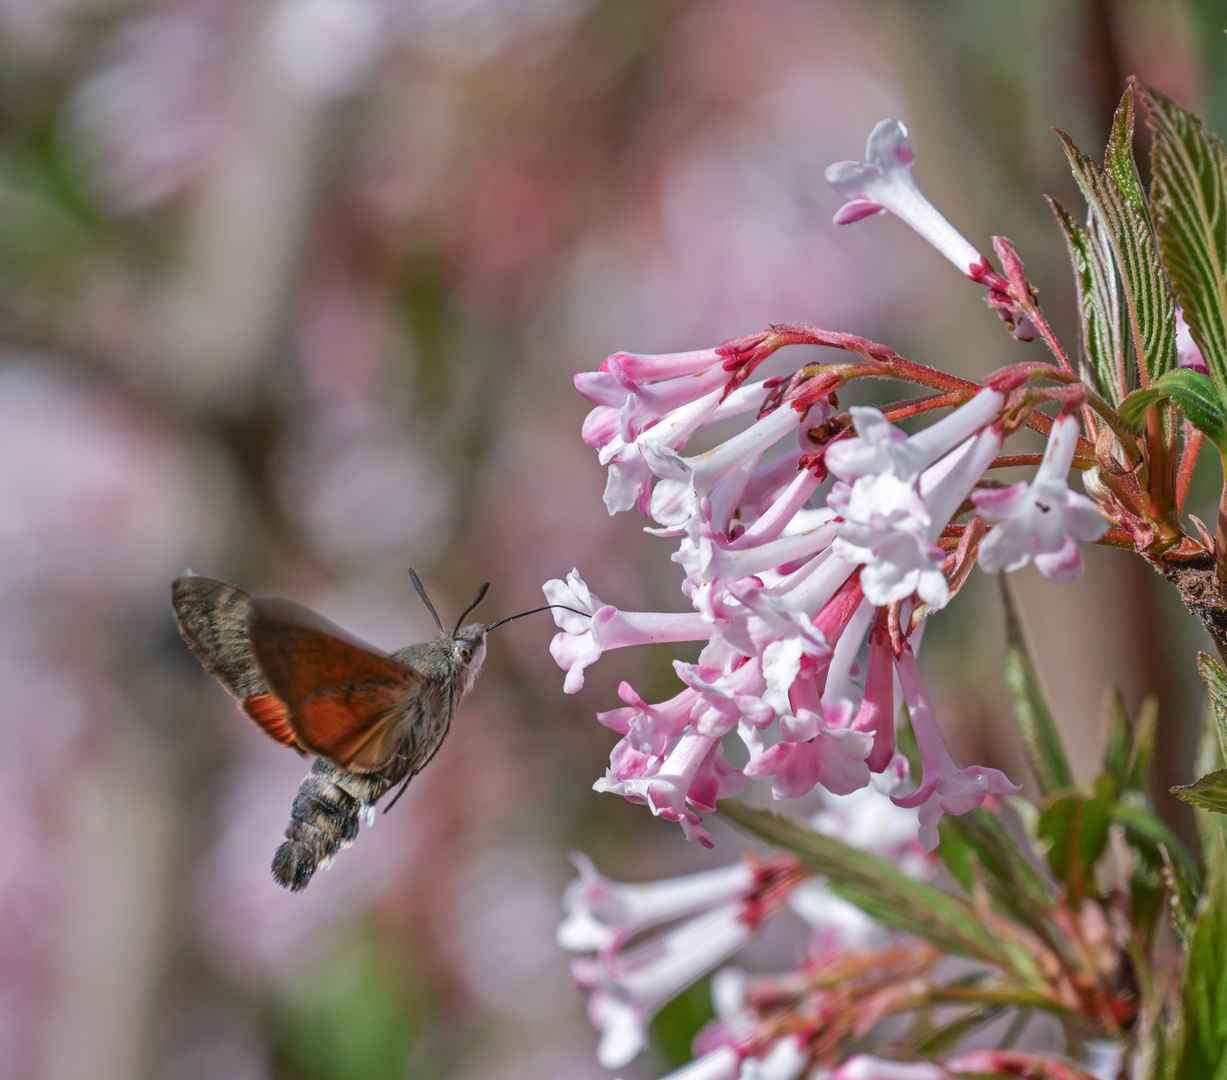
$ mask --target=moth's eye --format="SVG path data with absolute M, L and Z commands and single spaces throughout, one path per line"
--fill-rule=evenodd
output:
M 466 644 L 457 645 L 457 654 L 461 662 L 468 664 L 471 661 L 473 653 L 472 645 Z

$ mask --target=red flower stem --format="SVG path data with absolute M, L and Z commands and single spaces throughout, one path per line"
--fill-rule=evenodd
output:
M 1204 434 L 1188 421 L 1184 420 L 1184 445 L 1178 468 L 1176 491 L 1176 509 L 1178 514 L 1182 513 L 1204 438 Z

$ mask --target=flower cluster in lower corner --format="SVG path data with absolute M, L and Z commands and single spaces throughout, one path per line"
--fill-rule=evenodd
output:
M 585 855 L 572 856 L 580 875 L 563 892 L 564 919 L 558 929 L 558 943 L 570 951 L 589 954 L 571 962 L 574 981 L 589 994 L 588 1013 L 601 1035 L 597 1059 L 608 1069 L 622 1068 L 647 1046 L 648 1026 L 656 1013 L 686 988 L 723 965 L 754 938 L 768 919 L 787 906 L 811 928 L 808 955 L 829 958 L 857 949 L 875 954 L 892 943 L 888 933 L 859 909 L 832 892 L 825 881 L 806 872 L 792 856 L 752 857 L 709 871 L 641 884 L 614 883 L 600 874 Z M 713 994 L 718 1020 L 701 1035 L 694 1060 L 678 1077 L 735 1077 L 743 1073 L 767 1080 L 812 1057 L 799 1043 L 778 1039 L 748 1011 L 745 974 L 726 968 L 714 976 Z M 826 808 L 812 819 L 812 825 L 891 861 L 915 877 L 927 876 L 931 865 L 915 841 L 915 814 L 861 791 L 843 798 L 829 798 Z
M 1081 571 L 1077 542 L 1097 539 L 1109 527 L 1090 501 L 1065 484 L 1078 442 L 1078 421 L 1070 410 L 1052 422 L 1049 448 L 1033 481 L 1004 488 L 985 478 L 1007 436 L 1034 407 L 1016 378 L 1004 377 L 946 398 L 956 409 L 910 436 L 876 408 L 855 408 L 839 416 L 832 393 L 852 366 L 810 365 L 785 378 L 750 381 L 756 367 L 782 345 L 807 340 L 844 347 L 866 358 L 860 374 L 888 374 L 889 350 L 842 335 L 777 328 L 702 352 L 657 356 L 617 354 L 575 383 L 594 404 L 583 431 L 610 470 L 605 500 L 610 513 L 635 507 L 656 523 L 649 531 L 674 541 L 689 612 L 625 612 L 594 594 L 577 570 L 543 587 L 561 631 L 550 646 L 570 693 L 582 688 L 585 670 L 609 649 L 661 642 L 699 642 L 696 662 L 674 662 L 681 689 L 665 702 L 647 702 L 628 682 L 620 684 L 621 707 L 597 715 L 620 738 L 597 790 L 615 792 L 682 826 L 688 837 L 711 844 L 700 815 L 743 790 L 747 778 L 771 776 L 775 798 L 797 798 L 817 787 L 842 795 L 865 787 L 875 774 L 898 805 L 919 808 L 920 840 L 931 851 L 942 813 L 964 814 L 991 795 L 1019 790 L 1001 771 L 979 766 L 959 768 L 943 743 L 915 657 L 925 616 L 949 603 L 978 556 L 985 569 L 1016 569 L 1028 563 L 1058 581 Z M 905 704 L 922 766 L 914 789 L 903 791 L 895 725 Z M 743 429 L 709 450 L 687 456 L 686 443 L 707 425 L 745 415 Z M 739 737 L 749 762 L 738 768 L 724 756 L 725 736 Z

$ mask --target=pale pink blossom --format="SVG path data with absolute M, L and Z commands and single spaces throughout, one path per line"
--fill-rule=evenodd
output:
M 829 1076 L 828 1080 L 956 1080 L 951 1074 L 936 1064 L 924 1062 L 903 1062 L 891 1061 L 865 1054 L 859 1054 L 849 1059 Z
M 699 615 L 691 613 L 653 613 L 623 612 L 602 602 L 588 588 L 574 568 L 565 581 L 555 578 L 542 587 L 549 603 L 556 606 L 554 616 L 562 631 L 551 642 L 550 653 L 567 675 L 564 685 L 564 692 L 574 693 L 583 687 L 583 670 L 599 658 L 605 650 L 641 644 L 707 639 L 710 630 Z
M 940 609 L 950 597 L 943 570 L 944 555 L 934 543 L 1002 445 L 1000 433 L 989 425 L 1004 404 L 1004 396 L 987 388 L 940 421 L 908 437 L 874 408 L 853 408 L 852 415 L 857 437 L 832 444 L 825 453 L 826 465 L 838 479 L 827 501 L 842 517 L 832 549 L 837 556 L 863 566 L 860 581 L 866 597 L 873 605 L 890 604 L 916 593 L 929 605 Z
M 825 174 L 827 182 L 849 201 L 833 217 L 836 224 L 852 223 L 868 216 L 888 212 L 893 213 L 912 228 L 970 278 L 985 258 L 929 201 L 918 188 L 912 175 L 915 158 L 907 139 L 907 127 L 897 120 L 885 119 L 875 126 L 867 141 L 865 162 L 842 161 L 828 167 Z
M 599 873 L 589 858 L 581 853 L 572 853 L 571 858 L 580 875 L 569 884 L 563 894 L 563 908 L 566 915 L 557 932 L 558 943 L 568 951 L 610 953 L 621 948 L 628 939 L 649 928 L 747 896 L 759 878 L 750 863 L 741 861 L 709 871 L 640 884 L 614 882 Z
M 1178 363 L 1179 367 L 1193 370 L 1203 374 L 1209 374 L 1202 352 L 1193 337 L 1181 308 L 1177 307 L 1176 312 L 1176 346 Z
M 559 928 L 559 943 L 575 951 L 597 951 L 597 956 L 572 961 L 572 973 L 578 985 L 589 993 L 588 1014 L 602 1035 L 597 1059 L 607 1068 L 621 1068 L 646 1046 L 647 1026 L 657 1011 L 681 991 L 728 959 L 754 936 L 761 921 L 779 908 L 803 876 L 790 858 L 761 863 L 742 863 L 705 873 L 639 886 L 608 882 L 583 858 L 576 861 L 582 876 L 564 894 L 567 917 Z M 628 949 L 623 947 L 628 938 L 675 918 L 684 920 Z M 697 1076 L 720 1075 L 711 1059 Z
M 901 807 L 918 807 L 920 826 L 918 839 L 927 852 L 934 850 L 939 840 L 937 825 L 943 813 L 963 814 L 979 806 L 988 795 L 1014 794 L 1021 790 L 1021 786 L 1013 783 L 999 770 L 978 766 L 960 769 L 954 764 L 938 730 L 913 653 L 907 647 L 896 659 L 896 668 L 922 761 L 923 773 L 920 785 L 911 795 L 894 797 L 894 802 Z
M 1054 422 L 1044 457 L 1031 483 L 1019 482 L 1008 487 L 974 492 L 972 499 L 985 520 L 997 523 L 980 544 L 979 564 L 985 571 L 1016 571 L 1032 560 L 1040 573 L 1054 581 L 1067 582 L 1080 577 L 1084 566 L 1077 543 L 1098 540 L 1109 527 L 1109 522 L 1100 515 L 1091 499 L 1068 489 L 1067 478 L 1077 444 L 1080 426 L 1074 416 L 1064 415 Z

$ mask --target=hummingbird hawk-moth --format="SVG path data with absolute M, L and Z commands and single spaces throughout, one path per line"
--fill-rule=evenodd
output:
M 177 578 L 171 592 L 180 633 L 203 666 L 237 699 L 241 710 L 277 743 L 317 756 L 293 803 L 285 840 L 275 852 L 271 870 L 276 881 L 294 892 L 305 888 L 315 871 L 356 838 L 361 818 L 372 822 L 376 802 L 399 782 L 402 786 L 388 807 L 441 747 L 459 703 L 472 686 L 485 658 L 487 632 L 519 615 L 490 624 L 461 624 L 487 593 L 485 584 L 449 633 L 443 627 L 415 572 L 409 572 L 439 631 L 437 638 L 387 654 L 364 644 L 310 610 L 286 600 L 256 598 L 225 582 L 192 575 Z

